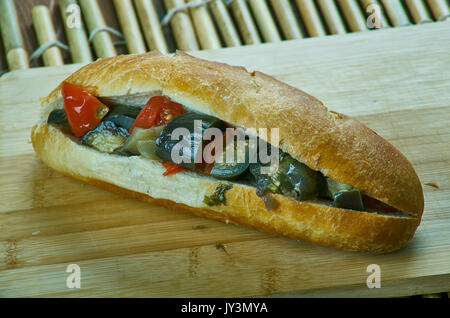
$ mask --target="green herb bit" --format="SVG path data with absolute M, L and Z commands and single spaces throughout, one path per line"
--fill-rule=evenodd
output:
M 211 195 L 207 197 L 205 194 L 203 202 L 209 206 L 213 206 L 222 204 L 226 204 L 225 192 L 233 187 L 232 184 L 219 184 L 216 188 L 215 192 Z

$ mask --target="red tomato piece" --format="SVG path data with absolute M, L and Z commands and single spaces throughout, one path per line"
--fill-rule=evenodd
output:
M 183 167 L 174 163 L 170 162 L 163 162 L 162 164 L 166 169 L 166 170 L 163 174 L 163 176 L 167 176 L 178 172 L 184 169 Z
M 88 132 L 97 126 L 109 111 L 108 107 L 102 103 L 94 96 L 85 90 L 75 85 L 63 81 L 62 88 L 62 94 L 64 101 L 64 108 L 72 133 L 77 137 L 83 137 Z
M 171 101 L 168 97 L 162 96 L 155 96 L 150 99 L 146 105 L 139 114 L 129 132 L 132 133 L 135 127 L 146 129 L 150 128 L 154 126 L 160 126 L 170 121 L 177 116 L 183 113 L 183 107 L 181 104 Z

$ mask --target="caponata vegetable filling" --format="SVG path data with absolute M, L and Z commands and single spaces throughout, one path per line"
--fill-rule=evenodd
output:
M 283 195 L 299 201 L 312 200 L 320 200 L 339 208 L 364 211 L 363 198 L 359 190 L 351 186 L 326 177 L 278 149 L 278 164 L 273 168 L 270 163 L 264 163 L 258 158 L 252 157 L 252 146 L 248 136 L 239 143 L 235 132 L 238 128 L 215 117 L 187 110 L 181 105 L 163 96 L 152 97 L 142 108 L 122 105 L 107 106 L 99 99 L 73 84 L 63 83 L 62 90 L 64 101 L 64 109 L 57 109 L 51 112 L 48 118 L 48 123 L 57 126 L 64 132 L 79 138 L 80 143 L 102 152 L 123 156 L 140 156 L 153 160 L 160 160 L 165 169 L 164 175 L 168 177 L 183 170 L 190 170 L 202 175 L 222 180 L 214 193 L 205 197 L 203 202 L 208 205 L 226 204 L 225 192 L 231 188 L 233 182 L 249 184 L 255 187 L 256 194 L 263 200 L 268 210 L 278 207 L 273 194 Z M 260 151 L 261 145 L 272 146 L 257 137 L 256 152 Z M 205 158 L 205 150 L 210 149 L 209 158 Z M 208 135 L 210 131 L 215 131 L 214 135 Z M 183 141 L 185 147 L 179 147 Z

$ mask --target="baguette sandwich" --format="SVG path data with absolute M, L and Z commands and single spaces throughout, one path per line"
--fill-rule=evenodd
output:
M 347 250 L 383 253 L 400 249 L 411 240 L 420 222 L 424 206 L 423 191 L 418 177 L 411 164 L 395 147 L 357 120 L 327 109 L 320 101 L 300 90 L 259 72 L 249 72 L 244 68 L 199 59 L 180 52 L 170 57 L 155 52 L 141 55 L 132 55 L 101 59 L 82 68 L 69 77 L 43 101 L 40 121 L 33 127 L 31 137 L 35 152 L 45 164 L 62 173 L 90 184 L 146 201 L 228 223 L 242 225 L 271 234 Z M 209 146 L 209 156 L 204 156 Z M 264 162 L 262 152 L 267 155 Z

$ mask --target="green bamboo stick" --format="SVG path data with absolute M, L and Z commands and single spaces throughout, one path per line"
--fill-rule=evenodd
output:
M 89 32 L 93 32 L 101 28 L 107 27 L 102 13 L 98 4 L 97 0 L 79 0 L 83 15 L 86 21 L 88 28 Z M 94 36 L 93 41 L 94 49 L 98 58 L 102 58 L 116 56 L 117 52 L 112 41 L 110 34 L 106 31 L 100 31 Z
M 37 37 L 39 45 L 44 45 L 47 43 L 57 41 L 55 30 L 51 18 L 50 12 L 47 6 L 39 5 L 32 8 L 32 18 L 33 24 Z M 46 49 L 42 56 L 45 66 L 60 66 L 64 65 L 64 61 L 59 47 L 53 46 Z
M 2 35 L 4 48 L 8 65 L 10 70 L 25 69 L 29 68 L 28 55 L 24 48 L 24 44 L 18 21 L 17 12 L 13 0 L 0 0 L 0 27 Z
M 81 16 L 81 8 L 76 0 L 59 0 L 59 5 L 67 39 L 73 63 L 90 63 L 93 59 L 87 36 L 86 34 Z

